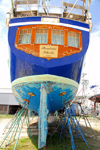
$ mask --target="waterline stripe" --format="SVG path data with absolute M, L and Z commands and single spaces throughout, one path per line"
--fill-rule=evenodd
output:
M 36 21 L 33 21 L 29 22 L 25 22 L 15 23 L 11 23 L 10 22 L 9 27 L 17 26 L 30 25 L 34 25 L 38 24 L 36 25 L 41 24 L 45 24 L 56 25 L 60 25 L 66 27 L 68 27 L 76 29 L 83 30 L 89 32 L 89 29 L 88 28 L 80 27 L 75 25 L 62 23 L 58 23 L 44 22 Z
M 72 85 L 78 88 L 78 86 L 79 86 L 77 82 L 71 79 L 59 76 L 53 75 L 45 74 L 43 75 L 35 75 L 31 76 L 23 77 L 16 79 L 12 82 L 12 86 L 22 83 L 26 82 L 24 83 L 35 82 L 49 82 L 47 81 L 60 83 Z

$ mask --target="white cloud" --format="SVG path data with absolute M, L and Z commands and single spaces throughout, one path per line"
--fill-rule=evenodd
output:
M 100 60 L 99 62 L 100 58 L 100 31 L 98 27 L 98 30 L 95 32 L 91 33 L 90 43 L 86 56 L 85 61 L 86 65 L 83 70 L 83 72 L 87 73 L 87 79 L 89 80 L 90 84 L 100 84 Z
M 10 2 L 7 1 L 9 0 L 3 0 L 1 1 L 0 2 L 0 88 L 3 87 L 1 88 L 6 88 L 11 87 L 10 78 L 10 73 L 7 61 L 8 61 L 9 57 L 8 46 L 7 42 L 8 44 L 7 40 L 8 42 L 7 35 L 6 20 L 6 14 L 8 11 L 10 6 Z

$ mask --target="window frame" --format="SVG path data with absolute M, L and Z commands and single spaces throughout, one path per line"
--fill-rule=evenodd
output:
M 66 36 L 67 34 L 67 38 L 65 39 L 67 39 L 66 46 L 70 48 L 73 48 L 78 50 L 78 49 L 82 50 L 83 49 L 82 46 L 82 32 L 79 30 L 74 29 L 70 28 L 68 28 L 67 31 Z M 72 32 L 80 34 L 79 35 L 79 47 L 69 46 L 68 43 L 68 32 Z
M 64 42 L 65 44 L 64 39 L 65 41 L 64 34 L 65 34 L 64 30 L 58 29 L 54 29 L 56 28 L 52 29 L 51 34 L 51 44 L 54 45 L 64 46 Z M 57 30 L 60 31 L 60 35 L 59 33 L 60 37 L 59 43 L 61 40 L 61 33 L 63 30 L 63 44 L 58 44 L 54 43 L 56 44 L 52 43 L 53 36 L 54 34 L 53 35 L 53 30 Z M 57 35 L 56 33 L 55 35 Z
M 30 45 L 31 44 L 32 32 L 32 28 L 27 28 L 25 29 L 21 28 L 23 29 L 19 28 L 18 41 L 18 45 Z M 21 30 L 28 30 L 31 29 L 31 34 L 30 32 L 31 36 L 30 39 L 30 43 L 23 43 L 19 44 L 19 40 L 21 39 L 19 39 L 21 34 L 20 33 Z M 23 33 L 23 35 L 24 35 L 24 34 Z
M 80 43 L 79 37 L 79 33 L 74 32 L 72 31 L 68 31 L 68 42 L 68 46 L 72 47 L 79 48 L 79 41 Z M 70 34 L 74 34 L 74 36 L 72 35 L 69 36 L 69 33 Z M 78 39 L 78 42 L 75 40 Z M 69 37 L 71 38 L 69 41 Z M 73 39 L 74 37 L 74 41 L 72 41 Z M 78 38 L 77 35 L 77 33 L 78 34 Z M 78 43 L 78 46 L 75 45 L 77 45 Z M 72 44 L 69 44 L 70 43 Z M 74 45 L 73 46 L 73 44 L 74 44 Z
M 35 45 L 39 44 L 38 45 L 42 44 L 46 45 L 44 44 L 48 44 L 48 40 L 49 36 L 48 35 L 49 35 L 49 31 L 48 28 L 37 28 L 35 29 L 35 33 L 34 44 L 37 44 Z M 47 43 L 35 43 L 36 37 L 36 30 L 47 30 L 47 40 L 46 39 Z M 43 32 L 43 34 L 44 34 L 44 33 Z

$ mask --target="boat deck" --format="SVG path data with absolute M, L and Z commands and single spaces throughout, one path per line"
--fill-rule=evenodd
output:
M 82 0 L 81 5 L 77 5 L 76 2 L 74 4 L 70 3 L 63 2 L 63 0 L 62 1 L 60 6 L 51 6 L 53 5 L 48 6 L 48 0 L 47 1 L 46 3 L 44 0 L 42 2 L 42 4 L 40 4 L 40 0 L 17 0 L 13 2 L 13 0 L 12 1 L 12 17 L 18 17 L 35 16 L 46 16 L 59 17 L 75 20 L 85 22 L 86 20 L 87 11 L 85 10 L 87 10 L 85 6 L 85 2 L 86 1 Z M 49 3 L 50 5 L 50 0 Z M 55 9 L 56 11 L 53 10 Z M 52 12 L 51 10 L 52 8 Z

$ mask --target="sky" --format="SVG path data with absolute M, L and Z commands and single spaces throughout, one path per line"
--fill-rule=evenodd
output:
M 99 63 L 100 55 L 100 0 L 92 0 L 92 2 L 90 8 L 90 12 L 92 17 L 93 27 L 90 36 L 90 42 L 89 47 L 87 53 L 85 57 L 84 63 L 83 70 L 82 72 L 88 74 L 84 77 L 88 80 L 89 80 L 89 86 L 94 85 L 92 84 L 100 85 L 100 61 Z M 8 30 L 6 27 L 6 14 L 9 10 L 11 5 L 10 0 L 0 0 L 0 88 L 11 88 L 10 75 L 10 69 L 8 64 L 9 56 L 9 51 L 8 38 Z M 77 0 L 67 0 L 70 2 L 72 1 L 74 2 Z M 79 1 L 81 0 L 78 0 Z

